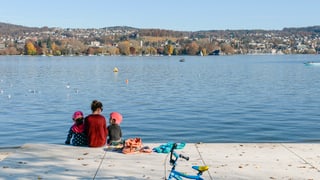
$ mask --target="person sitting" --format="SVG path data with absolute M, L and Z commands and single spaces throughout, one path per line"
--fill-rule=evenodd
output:
M 107 140 L 108 145 L 114 145 L 121 144 L 122 142 L 122 133 L 121 129 L 120 124 L 121 123 L 123 118 L 121 114 L 117 112 L 113 112 L 111 113 L 110 114 L 110 119 L 109 117 L 110 125 L 108 127 L 108 142 Z
M 85 124 L 85 134 L 87 135 L 88 139 L 88 143 L 89 147 L 101 147 L 105 145 L 106 144 L 107 136 L 108 136 L 107 123 L 105 117 L 101 114 L 103 110 L 103 105 L 100 101 L 96 100 L 92 100 L 91 106 L 92 114 L 88 115 L 85 119 L 84 126 Z
M 84 117 L 82 112 L 80 111 L 75 111 L 72 117 L 74 124 L 70 127 L 65 144 L 70 144 L 70 141 L 72 141 L 72 145 L 77 146 L 86 146 L 87 144 L 87 138 L 85 134 L 84 133 Z

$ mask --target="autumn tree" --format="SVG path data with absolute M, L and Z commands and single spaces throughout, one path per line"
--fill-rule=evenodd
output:
M 129 48 L 130 52 L 131 55 L 135 55 L 136 53 L 136 48 L 135 47 L 131 47 Z
M 200 50 L 204 56 L 207 55 L 207 51 L 206 48 L 203 48 Z
M 86 49 L 86 47 L 83 42 L 80 41 L 75 39 L 72 39 L 68 41 L 69 47 L 70 48 L 69 51 L 71 51 L 72 54 L 76 54 L 77 55 L 82 54 L 82 51 L 83 53 Z
M 192 43 L 187 44 L 185 48 L 186 54 L 191 55 L 196 55 L 199 51 L 199 45 L 194 41 L 190 42 Z
M 46 43 L 42 43 L 41 46 L 42 50 L 42 54 L 46 55 L 48 50 L 47 48 L 47 44 Z
M 148 50 L 149 48 L 149 53 L 152 55 L 157 55 L 157 50 L 153 47 L 149 47 Z
M 99 55 L 103 54 L 103 49 L 101 48 L 97 48 L 95 52 L 97 53 L 95 54 L 101 54 Z
M 144 55 L 156 55 L 157 54 L 157 50 L 153 47 L 149 46 L 150 47 L 144 47 L 141 49 L 141 53 Z
M 31 41 L 30 41 L 26 43 L 25 48 L 26 55 L 36 55 L 37 51 L 34 45 Z
M 0 55 L 18 55 L 19 53 L 19 52 L 15 46 L 15 44 L 11 42 L 7 45 L 7 47 L 1 50 L 0 51 Z
M 120 53 L 118 48 L 113 46 L 110 46 L 106 48 L 106 53 L 110 55 L 119 55 Z
M 120 54 L 125 55 L 129 55 L 130 53 L 130 45 L 129 41 L 122 41 L 124 42 L 120 42 L 118 45 L 118 49 L 119 47 Z
M 0 50 L 0 55 L 15 55 L 19 54 L 19 53 L 15 47 L 8 47 L 2 50 Z
M 55 42 L 51 43 L 50 48 L 51 46 L 51 54 L 55 54 L 53 53 L 58 49 L 55 43 L 53 43 Z
M 142 54 L 142 48 L 141 46 L 142 42 L 137 40 L 130 40 L 130 53 L 131 55 Z
M 181 53 L 180 49 L 176 48 L 174 48 L 173 53 L 173 55 L 180 55 Z
M 38 55 L 42 54 L 41 42 L 40 44 L 41 41 L 40 41 L 36 43 L 35 42 L 34 46 L 36 49 L 36 54 Z
M 205 54 L 203 51 L 203 55 L 207 55 L 211 53 L 216 49 L 220 47 L 219 46 L 215 47 L 213 43 L 209 42 L 205 42 L 203 43 L 198 47 L 202 50 L 205 49 Z
M 163 47 L 159 47 L 158 49 L 157 47 L 157 54 L 164 54 L 164 48 Z
M 166 45 L 164 49 L 164 53 L 170 56 L 171 54 L 172 56 L 174 48 L 173 45 L 169 44 L 167 45 Z
M 61 54 L 61 52 L 58 45 L 57 45 L 54 41 L 51 45 L 52 54 L 56 56 L 60 56 Z
M 93 55 L 95 53 L 95 49 L 93 47 L 89 47 L 87 50 L 87 54 L 89 55 Z
M 230 44 L 224 43 L 222 44 L 221 45 L 221 51 L 225 53 L 226 54 L 234 54 L 235 51 L 234 48 L 232 48 Z

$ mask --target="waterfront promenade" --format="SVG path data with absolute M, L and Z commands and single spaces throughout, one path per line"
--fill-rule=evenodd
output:
M 16 148 L 4 148 L 0 149 L 0 179 L 74 179 L 130 179 L 134 180 L 143 179 L 165 179 L 170 169 L 168 154 L 154 152 L 150 153 L 125 154 L 100 148 L 77 147 L 60 144 L 27 144 Z M 177 152 L 190 157 L 190 161 L 180 160 L 176 169 L 184 172 L 193 173 L 192 165 L 209 165 L 209 171 L 205 172 L 203 176 L 206 179 L 289 179 L 301 179 L 312 180 L 320 179 L 320 144 L 314 143 L 226 143 L 187 143 L 185 147 Z M 144 146 L 157 147 L 162 144 L 145 143 Z

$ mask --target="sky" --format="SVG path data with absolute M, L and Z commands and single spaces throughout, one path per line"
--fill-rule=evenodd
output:
M 128 26 L 138 28 L 148 28 L 184 31 L 217 30 L 250 30 L 254 29 L 273 30 L 280 30 L 287 27 L 303 27 L 320 25 L 320 0 L 294 0 L 290 1 L 280 0 L 235 0 L 231 1 L 223 0 L 163 0 L 159 1 L 145 0 L 90 0 L 56 0 L 52 1 L 40 0 L 5 0 L 1 2 L 0 15 L 0 22 L 33 27 L 42 27 L 46 26 L 50 27 L 71 28 L 100 28 L 116 26 Z

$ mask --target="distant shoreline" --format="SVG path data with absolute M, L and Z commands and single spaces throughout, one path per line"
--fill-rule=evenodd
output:
M 0 51 L 0 55 L 49 55 L 55 56 L 102 55 L 151 56 L 198 55 L 202 56 L 213 55 L 268 54 L 320 54 L 320 26 L 316 26 L 296 28 L 284 28 L 281 30 L 216 30 L 196 31 L 192 32 L 188 31 L 177 31 L 161 29 L 142 29 L 125 26 L 119 26 L 96 29 L 48 28 L 50 27 L 34 28 L 4 23 L 0 23 Z

